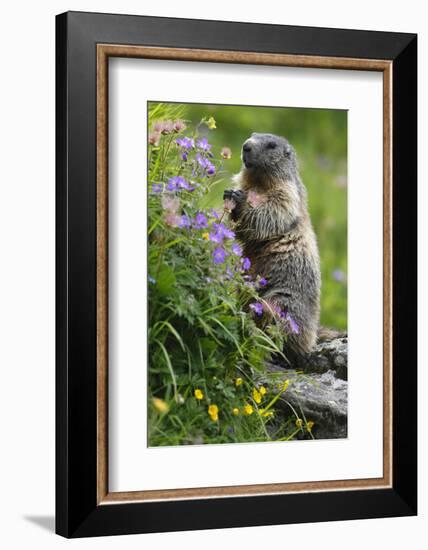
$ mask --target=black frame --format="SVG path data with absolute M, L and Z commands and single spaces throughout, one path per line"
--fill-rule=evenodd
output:
M 417 35 L 409 34 L 225 22 L 70 12 L 56 17 L 56 243 L 56 533 L 66 537 L 75 537 L 341 520 L 415 515 L 417 511 L 417 263 Z M 159 46 L 388 60 L 393 62 L 393 378 L 393 488 L 201 499 L 193 500 L 97 505 L 96 338 L 96 43 Z

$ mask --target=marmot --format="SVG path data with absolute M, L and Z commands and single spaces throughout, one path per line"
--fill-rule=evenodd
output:
M 242 170 L 233 178 L 238 187 L 224 192 L 224 199 L 233 201 L 232 219 L 236 224 L 235 229 L 237 237 L 242 243 L 245 255 L 250 259 L 252 273 L 266 279 L 267 283 L 258 293 L 264 300 L 288 313 L 297 324 L 296 331 L 290 331 L 285 352 L 290 360 L 310 352 L 316 344 L 319 326 L 321 277 L 318 246 L 307 208 L 307 192 L 299 176 L 295 150 L 285 138 L 270 134 L 253 133 L 242 147 Z

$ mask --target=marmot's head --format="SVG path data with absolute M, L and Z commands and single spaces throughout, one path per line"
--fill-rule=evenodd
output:
M 242 148 L 242 159 L 245 170 L 251 173 L 276 177 L 291 178 L 295 175 L 297 170 L 296 161 L 296 155 L 294 149 L 285 138 L 271 134 L 253 133 L 250 138 L 245 141 Z

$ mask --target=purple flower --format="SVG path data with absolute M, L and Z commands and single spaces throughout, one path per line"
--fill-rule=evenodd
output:
M 177 188 L 180 189 L 189 189 L 189 185 L 185 178 L 181 176 L 176 176 L 176 180 Z
M 338 282 L 345 282 L 346 278 L 346 277 L 345 273 L 341 270 L 340 269 L 336 269 L 332 274 L 333 279 Z
M 250 308 L 254 311 L 257 316 L 262 316 L 263 312 L 263 306 L 261 303 L 255 302 L 249 305 Z
M 196 144 L 198 148 L 204 151 L 208 151 L 211 149 L 211 145 L 208 142 L 207 138 L 206 137 L 202 137 L 204 138 L 199 139 Z
M 223 236 L 221 235 L 217 232 L 210 232 L 209 237 L 210 241 L 220 244 L 223 242 Z
M 225 238 L 233 240 L 235 237 L 235 232 L 226 227 L 225 226 L 224 233 Z
M 191 224 L 190 218 L 185 214 L 183 214 L 180 219 L 179 226 L 181 228 L 189 228 Z
M 298 324 L 296 322 L 288 312 L 285 314 L 285 318 L 287 322 L 288 321 L 291 331 L 292 332 L 296 334 L 300 334 L 298 333 L 300 332 Z
M 214 175 L 216 171 L 215 167 L 212 163 L 208 161 L 206 165 L 206 172 L 208 176 Z
M 226 253 L 224 249 L 220 247 L 217 247 L 213 252 L 213 259 L 215 264 L 219 264 L 224 262 L 226 255 Z
M 193 224 L 193 226 L 197 229 L 207 228 L 208 226 L 207 220 L 206 216 L 202 213 L 198 212 L 195 217 Z
M 210 233 L 210 240 L 217 243 L 222 243 L 225 238 L 233 239 L 235 237 L 235 233 L 223 224 L 214 222 L 212 226 L 215 231 Z
M 229 279 L 233 278 L 234 275 L 232 271 L 228 265 L 226 268 L 226 278 Z
M 188 154 L 187 152 L 183 152 L 181 155 L 182 160 L 186 162 L 188 159 Z
M 175 176 L 169 179 L 167 184 L 167 188 L 169 191 L 173 191 L 177 189 L 177 180 L 176 182 L 177 177 Z
M 245 271 L 249 270 L 251 266 L 251 262 L 249 258 L 247 257 L 242 260 L 242 267 Z
M 199 164 L 205 171 L 207 175 L 214 175 L 216 170 L 215 167 L 210 160 L 206 158 L 199 153 L 197 153 L 195 158 Z
M 267 284 L 267 280 L 263 277 L 259 280 L 259 284 L 261 287 L 265 287 Z
M 240 245 L 236 243 L 233 243 L 231 249 L 233 254 L 234 254 L 239 257 L 242 256 L 242 249 Z
M 207 159 L 204 157 L 198 152 L 195 157 L 197 161 L 202 168 L 205 168 L 206 166 Z
M 177 138 L 176 141 L 177 144 L 184 149 L 188 150 L 194 147 L 194 141 L 192 138 L 184 137 L 180 137 L 182 138 Z
M 224 238 L 234 239 L 235 237 L 235 233 L 224 225 L 224 224 L 215 222 L 212 226 L 217 233 L 218 233 Z
M 219 219 L 219 215 L 216 211 L 215 209 L 211 208 L 209 211 L 210 215 L 214 218 L 217 219 Z
M 161 193 L 163 189 L 163 187 L 161 183 L 153 183 L 152 186 L 152 192 L 155 193 Z
M 180 190 L 184 189 L 190 191 L 192 191 L 196 188 L 188 183 L 186 179 L 182 176 L 172 176 L 168 181 L 167 188 L 169 191 Z

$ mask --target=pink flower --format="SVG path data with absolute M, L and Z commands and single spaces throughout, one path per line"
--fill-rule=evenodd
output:
M 164 122 L 162 121 L 156 121 L 152 126 L 152 128 L 153 132 L 158 133 L 162 132 L 162 131 L 164 127 Z
M 225 199 L 224 202 L 224 208 L 227 210 L 233 210 L 236 206 L 236 202 L 232 199 Z
M 176 212 L 167 211 L 164 216 L 164 220 L 166 224 L 172 227 L 176 227 L 179 226 L 182 220 L 181 217 L 176 214 Z
M 149 134 L 149 143 L 152 145 L 157 147 L 159 145 L 161 137 L 161 134 L 158 132 L 154 131 Z
M 163 195 L 161 201 L 162 207 L 163 209 L 175 214 L 178 211 L 180 204 L 179 198 L 175 196 L 171 195 Z
M 162 133 L 164 134 L 168 134 L 174 131 L 174 124 L 172 120 L 165 120 L 167 121 L 163 121 L 163 126 Z
M 180 132 L 186 129 L 186 125 L 184 121 L 180 119 L 178 119 L 174 121 L 174 131 L 176 132 Z
M 223 147 L 221 150 L 220 155 L 226 160 L 231 158 L 232 156 L 232 152 L 230 148 L 228 147 Z

